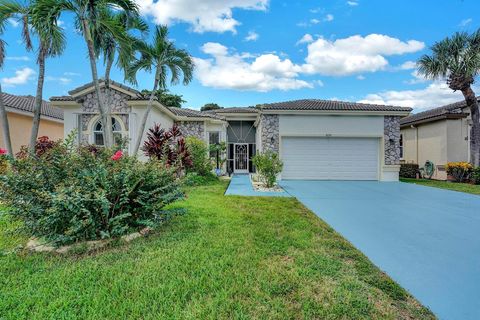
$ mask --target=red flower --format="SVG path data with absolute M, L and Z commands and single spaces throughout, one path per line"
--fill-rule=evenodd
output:
M 0 148 L 0 155 L 5 155 L 9 152 L 5 149 Z
M 121 157 L 122 159 L 123 153 L 121 150 L 118 150 L 111 158 L 111 160 L 116 161 L 120 159 Z

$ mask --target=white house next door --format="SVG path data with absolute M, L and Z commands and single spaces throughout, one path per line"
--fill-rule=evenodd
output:
M 248 144 L 241 144 L 239 143 L 234 145 L 234 172 L 237 173 L 247 173 L 249 172 L 248 163 L 249 158 L 248 153 Z

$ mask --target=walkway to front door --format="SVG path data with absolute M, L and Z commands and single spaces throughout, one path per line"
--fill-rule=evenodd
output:
M 398 182 L 312 181 L 287 181 L 280 182 L 283 188 L 310 209 L 363 252 L 375 264 L 427 306 L 441 319 L 480 319 L 480 196 Z
M 249 171 L 248 162 L 249 164 L 249 159 L 248 144 L 244 143 L 236 143 L 234 146 L 234 172 L 237 173 L 248 173 Z

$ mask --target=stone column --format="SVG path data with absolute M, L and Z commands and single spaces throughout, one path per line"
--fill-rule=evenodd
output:
M 400 116 L 384 116 L 384 153 L 385 165 L 400 165 Z
M 279 151 L 279 115 L 262 114 L 260 116 L 261 136 L 262 152 L 268 151 L 272 151 L 278 153 Z

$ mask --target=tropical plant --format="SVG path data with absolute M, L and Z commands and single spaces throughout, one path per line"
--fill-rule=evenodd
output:
M 160 89 L 155 92 L 155 95 L 158 102 L 167 107 L 171 107 L 180 108 L 183 106 L 181 105 L 187 101 L 183 100 L 182 95 L 179 95 L 171 93 L 168 90 L 164 89 Z M 151 96 L 149 95 L 153 92 L 149 90 L 143 90 L 140 92 L 146 96 Z
M 186 50 L 176 48 L 174 44 L 168 39 L 168 30 L 167 26 L 156 26 L 152 44 L 141 42 L 138 46 L 141 57 L 133 62 L 129 69 L 129 81 L 136 84 L 136 75 L 139 70 L 154 71 L 155 74 L 153 87 L 150 96 L 147 108 L 140 123 L 136 139 L 133 150 L 133 154 L 137 154 L 140 146 L 145 129 L 148 117 L 151 111 L 157 89 L 166 90 L 168 73 L 171 75 L 170 84 L 177 84 L 183 74 L 183 84 L 186 85 L 192 80 L 194 66 L 193 59 Z
M 107 114 L 107 119 L 111 119 L 111 107 L 110 76 L 112 67 L 117 57 L 117 67 L 126 72 L 129 65 L 134 58 L 135 48 L 135 44 L 139 41 L 136 37 L 130 34 L 130 32 L 137 31 L 143 36 L 148 32 L 148 25 L 140 16 L 128 14 L 126 11 L 113 11 L 105 7 L 99 10 L 100 19 L 103 20 L 111 21 L 123 30 L 121 31 L 124 35 L 127 41 L 117 41 L 115 35 L 108 30 L 104 25 L 99 25 L 93 28 L 91 32 L 95 51 L 97 59 L 101 56 L 103 56 L 105 67 L 104 79 L 105 85 L 105 106 Z
M 0 176 L 0 200 L 10 208 L 8 214 L 21 221 L 29 233 L 33 236 L 42 238 L 55 245 L 67 244 L 80 241 L 113 238 L 147 227 L 154 227 L 165 220 L 170 214 L 163 207 L 183 197 L 175 172 L 175 168 L 166 166 L 161 162 L 155 160 L 142 162 L 133 157 L 125 156 L 120 150 L 113 154 L 107 149 L 94 154 L 83 148 L 78 149 L 67 143 L 60 143 L 38 157 L 29 157 L 13 160 L 7 174 Z
M 8 151 L 5 149 L 0 148 L 0 175 L 4 174 L 7 172 L 8 168 L 8 160 L 9 154 L 8 156 Z
M 147 137 L 142 148 L 146 156 L 150 158 L 163 161 L 169 166 L 177 166 L 178 173 L 181 173 L 184 169 L 192 166 L 192 162 L 189 151 L 186 146 L 185 140 L 181 132 L 176 125 L 168 130 L 163 129 L 160 124 L 154 124 L 147 132 Z
M 216 170 L 217 169 L 221 169 L 226 161 L 226 154 L 227 146 L 225 142 L 219 142 L 221 143 L 210 144 L 209 146 L 210 156 L 215 165 Z
M 473 169 L 472 175 L 472 179 L 473 183 L 474 183 L 478 185 L 480 185 L 480 167 L 475 167 L 477 168 Z
M 48 20 L 44 15 L 45 11 L 36 11 L 37 2 L 33 1 L 24 2 L 24 3 L 14 0 L 2 0 L 0 3 L 0 20 L 16 19 L 22 26 L 22 36 L 25 47 L 29 52 L 33 47 L 30 32 L 32 31 L 38 38 L 39 45 L 37 52 L 38 76 L 36 93 L 33 114 L 33 120 L 30 138 L 29 147 L 30 153 L 34 152 L 35 145 L 38 134 L 40 122 L 41 109 L 43 101 L 43 88 L 45 77 L 45 66 L 47 57 L 54 57 L 60 55 L 63 51 L 65 47 L 65 38 L 61 28 L 58 25 L 57 21 Z
M 476 77 L 480 72 L 480 29 L 471 34 L 464 32 L 457 32 L 452 36 L 435 43 L 431 48 L 433 54 L 422 56 L 417 63 L 419 73 L 430 79 L 440 79 L 445 80 L 451 90 L 457 91 L 461 91 L 468 107 L 469 107 L 472 120 L 471 137 L 470 147 L 471 151 L 471 161 L 474 166 L 479 166 L 480 158 L 480 113 L 478 101 L 472 87 Z
M 257 154 L 252 158 L 252 162 L 256 168 L 257 171 L 263 182 L 267 188 L 271 188 L 275 185 L 278 174 L 283 170 L 283 164 L 278 155 L 278 154 L 272 151 L 265 151 L 267 152 Z
M 462 182 L 466 181 L 470 179 L 470 176 L 473 170 L 473 166 L 470 163 L 466 162 L 449 162 L 446 166 L 446 171 L 449 176 L 453 177 L 456 182 Z
M 224 107 L 220 107 L 218 104 L 214 103 L 208 103 L 203 106 L 202 106 L 200 110 L 202 111 L 206 111 L 213 110 L 221 109 Z
M 19 158 L 25 158 L 29 156 L 30 155 L 34 155 L 38 157 L 41 156 L 46 153 L 51 149 L 55 147 L 58 143 L 58 142 L 51 140 L 50 140 L 48 136 L 42 136 L 37 139 L 35 144 L 34 147 L 34 151 L 33 153 L 31 152 L 29 147 L 27 146 L 21 146 L 20 151 L 15 155 Z
M 100 88 L 100 83 L 98 78 L 97 61 L 97 55 L 95 51 L 95 41 L 94 36 L 99 29 L 103 33 L 108 33 L 118 43 L 121 48 L 126 48 L 131 44 L 131 38 L 126 34 L 124 26 L 115 18 L 110 15 L 103 14 L 106 11 L 116 11 L 121 10 L 129 17 L 138 17 L 138 8 L 136 3 L 132 0 L 37 0 L 37 10 L 38 14 L 49 19 L 51 23 L 56 22 L 62 12 L 68 12 L 73 14 L 76 28 L 78 32 L 82 35 L 87 47 L 91 71 L 99 112 L 102 119 L 102 123 L 107 124 L 102 126 L 105 143 L 106 147 L 113 147 L 112 119 L 108 115 L 108 110 L 105 105 Z
M 213 169 L 212 164 L 208 156 L 208 148 L 206 143 L 202 140 L 192 136 L 186 137 L 186 146 L 190 153 L 192 161 L 192 166 L 186 171 L 192 173 L 197 173 L 198 175 L 205 176 L 211 175 Z

